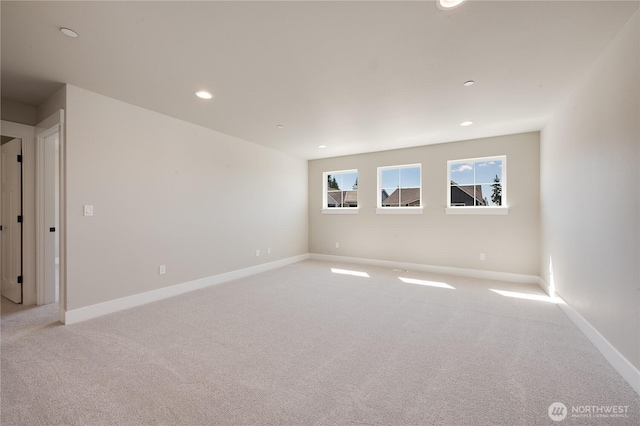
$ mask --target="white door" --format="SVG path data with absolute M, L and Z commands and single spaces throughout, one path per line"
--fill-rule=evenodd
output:
M 2 296 L 16 303 L 22 303 L 22 194 L 22 187 L 21 164 L 18 159 L 22 152 L 22 139 L 14 139 L 2 145 L 0 167 L 1 189 L 0 193 L 1 201 L 1 251 L 0 258 L 1 270 L 0 274 L 1 280 L 1 292 Z

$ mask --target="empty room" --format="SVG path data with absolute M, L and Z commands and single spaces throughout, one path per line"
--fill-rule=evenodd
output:
M 640 0 L 513 1 L 455 0 L 375 1 L 2 1 L 1 13 L 0 309 L 0 424 L 5 425 L 640 425 Z

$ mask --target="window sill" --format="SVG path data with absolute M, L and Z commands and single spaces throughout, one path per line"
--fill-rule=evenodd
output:
M 449 207 L 445 209 L 447 215 L 453 214 L 454 215 L 460 214 L 463 215 L 507 215 L 509 208 L 507 207 Z
M 376 210 L 376 214 L 423 214 L 423 207 L 377 207 Z
M 359 213 L 359 209 L 354 207 L 355 208 L 328 208 L 322 209 L 322 214 L 357 214 Z

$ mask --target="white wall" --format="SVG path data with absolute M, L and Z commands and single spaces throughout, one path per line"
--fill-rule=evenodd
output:
M 541 132 L 541 213 L 542 237 L 541 276 L 549 285 L 552 280 L 549 264 L 553 265 L 553 280 L 557 293 L 592 325 L 636 367 L 640 368 L 640 120 L 639 14 L 637 13 L 594 65 L 578 88 Z
M 0 115 L 3 120 L 27 125 L 34 126 L 37 122 L 37 108 L 32 106 L 4 99 L 2 99 L 0 105 Z
M 312 253 L 402 262 L 539 276 L 539 134 L 536 132 L 373 153 L 317 160 L 309 162 L 310 249 Z M 447 161 L 507 154 L 508 215 L 446 215 L 447 193 Z M 377 166 L 422 163 L 422 176 L 424 213 L 419 215 L 376 215 Z M 359 176 L 359 215 L 321 215 L 323 172 L 358 168 Z M 487 254 L 487 261 L 479 261 L 481 251 Z M 335 248 L 335 242 L 340 242 L 340 249 Z
M 71 86 L 67 86 L 66 167 L 67 249 L 67 309 L 75 309 L 217 274 L 307 253 L 308 247 L 307 162 L 251 143 Z M 83 204 L 94 205 L 94 217 L 83 216 Z M 167 274 L 160 276 L 157 269 L 160 264 L 166 264 Z M 257 248 L 263 253 L 259 258 L 254 255 Z M 273 249 L 272 255 L 265 255 L 268 247 Z
M 59 89 L 40 105 L 37 108 L 37 122 L 39 123 L 43 121 L 53 114 L 56 113 L 61 109 L 65 109 L 66 103 L 66 86 L 64 85 Z

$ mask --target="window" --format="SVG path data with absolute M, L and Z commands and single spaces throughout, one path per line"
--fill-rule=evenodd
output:
M 344 171 L 325 172 L 323 175 L 323 213 L 330 209 L 334 212 L 344 212 L 344 210 L 351 210 L 357 213 L 358 201 L 358 174 L 357 170 L 346 170 Z
M 378 213 L 395 212 L 402 210 L 406 212 L 421 212 L 422 208 L 421 179 L 421 165 L 418 164 L 384 167 L 378 167 Z
M 481 208 L 489 210 L 502 210 L 506 213 L 506 156 L 499 156 L 462 160 L 448 161 L 448 208 L 447 213 L 453 213 L 455 208 L 459 211 L 471 208 Z M 490 207 L 494 209 L 486 209 Z

